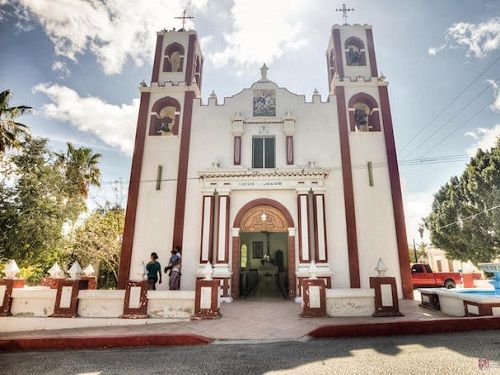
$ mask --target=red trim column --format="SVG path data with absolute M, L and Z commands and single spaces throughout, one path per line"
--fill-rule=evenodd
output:
M 178 246 L 182 248 L 185 213 L 185 205 L 187 184 L 187 180 L 191 126 L 193 102 L 195 95 L 194 91 L 185 91 L 183 118 L 181 131 L 180 152 L 178 170 L 177 187 L 174 224 L 173 243 L 173 247 Z
M 341 42 L 340 34 L 340 30 L 338 29 L 334 29 L 333 32 L 333 40 L 335 56 L 336 67 L 336 71 L 341 79 L 343 79 L 344 75 L 343 58 L 343 50 Z
M 230 197 L 228 192 L 223 193 L 221 192 L 218 196 L 217 219 L 217 235 L 216 260 L 215 264 L 227 264 L 229 260 L 229 226 L 230 204 Z
M 161 32 L 157 34 L 157 39 L 155 51 L 155 55 L 153 68 L 152 73 L 151 82 L 158 82 L 161 60 L 163 53 L 163 32 L 162 34 Z
M 231 294 L 234 299 L 238 299 L 240 290 L 239 286 L 240 282 L 240 245 L 239 228 L 233 228 L 232 239 L 232 265 L 231 269 L 232 273 L 231 280 Z
M 407 239 L 403 204 L 399 173 L 393 129 L 387 86 L 379 86 L 379 92 L 384 130 L 384 134 L 387 156 L 389 174 L 392 197 L 396 233 L 398 249 L 400 270 L 404 299 L 413 299 L 413 289 L 411 277 Z
M 203 198 L 201 234 L 200 257 L 200 263 L 213 262 L 213 244 L 214 222 L 215 196 L 211 195 L 204 195 Z
M 372 29 L 366 29 L 366 34 L 368 53 L 370 62 L 370 66 L 371 76 L 374 77 L 378 77 L 378 73 L 374 46 Z
M 120 257 L 118 289 L 124 289 L 129 278 L 130 274 L 131 259 L 134 236 L 136 215 L 139 192 L 143 155 L 147 124 L 148 111 L 150 96 L 150 92 L 142 92 L 138 117 L 133 157 L 132 162 L 125 220 L 121 254 Z
M 309 195 L 299 192 L 297 197 L 298 205 L 298 218 L 299 240 L 299 263 L 307 263 L 311 261 L 311 250 L 310 237 L 309 214 Z
M 315 259 L 316 263 L 328 263 L 327 246 L 326 219 L 325 212 L 325 199 L 324 194 L 320 193 L 314 192 L 313 199 L 313 210 L 315 229 L 314 233 L 315 237 Z
M 349 265 L 350 283 L 350 288 L 360 288 L 359 260 L 357 238 L 357 234 L 355 212 L 354 191 L 353 186 L 351 162 L 348 125 L 346 111 L 345 90 L 343 86 L 336 86 L 335 91 L 337 105 L 339 130 L 343 185 L 347 235 Z
M 289 228 L 288 245 L 288 266 L 289 288 L 289 298 L 294 299 L 297 293 L 297 289 L 296 268 L 295 243 L 295 228 Z
M 186 85 L 191 85 L 194 76 L 195 60 L 195 49 L 196 41 L 197 39 L 196 34 L 190 34 L 189 36 L 188 47 L 188 51 L 186 67 L 186 72 L 185 77 Z

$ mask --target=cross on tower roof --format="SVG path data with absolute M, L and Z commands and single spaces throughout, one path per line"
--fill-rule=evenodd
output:
M 192 19 L 196 18 L 192 16 L 187 16 L 187 12 L 185 8 L 183 11 L 183 15 L 182 16 L 174 17 L 176 19 L 182 19 L 182 29 L 180 30 L 184 30 L 185 28 L 185 23 L 187 19 Z
M 347 8 L 344 2 L 342 5 L 342 8 L 336 8 L 336 11 L 341 12 L 342 12 L 342 16 L 344 20 L 344 26 L 347 26 L 347 17 L 348 17 L 347 13 L 351 11 L 354 11 L 354 8 Z

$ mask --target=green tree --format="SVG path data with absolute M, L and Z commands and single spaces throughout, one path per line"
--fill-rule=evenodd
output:
M 113 275 L 113 282 L 105 286 L 116 286 L 118 278 L 118 271 L 120 256 L 125 213 L 123 208 L 117 205 L 112 205 L 106 202 L 106 205 L 95 210 L 91 214 L 84 222 L 75 229 L 72 243 L 69 249 L 69 256 L 76 259 L 83 265 L 90 263 L 97 267 L 98 272 L 100 275 L 109 273 Z
M 0 93 L 0 155 L 4 154 L 6 150 L 12 147 L 17 148 L 22 144 L 22 140 L 28 135 L 27 126 L 14 120 L 22 115 L 27 114 L 31 109 L 31 107 L 25 106 L 21 106 L 9 107 L 9 104 L 12 93 L 10 90 L 6 90 Z
M 71 182 L 70 186 L 76 189 L 75 193 L 81 194 L 84 198 L 88 198 L 88 191 L 90 186 L 100 186 L 100 170 L 98 166 L 99 160 L 102 156 L 100 153 L 93 153 L 93 149 L 85 147 L 76 148 L 68 141 L 66 153 L 62 154 L 57 154 L 59 161 L 64 169 L 67 180 Z
M 32 139 L 26 142 L 21 152 L 12 155 L 6 163 L 9 167 L 3 169 L 5 178 L 0 185 L 0 257 L 4 259 L 12 258 L 17 260 L 21 266 L 39 267 L 41 271 L 62 255 L 61 243 L 63 236 L 62 228 L 66 221 L 71 210 L 67 203 L 67 198 L 63 188 L 65 182 L 64 177 L 51 162 L 51 156 L 46 146 L 47 141 L 43 139 Z
M 470 260 L 474 263 L 487 262 L 491 261 L 500 255 L 500 207 L 500 145 L 500 138 L 494 147 L 488 151 L 478 150 L 476 154 L 467 165 L 465 170 L 460 177 L 453 176 L 435 195 L 431 213 L 426 220 L 426 226 L 430 230 L 431 240 L 434 245 L 446 251 L 450 259 Z
M 71 162 L 66 163 L 47 149 L 47 139 L 33 138 L 27 140 L 21 149 L 5 158 L 0 167 L 0 262 L 12 258 L 19 262 L 21 267 L 30 267 L 30 282 L 39 279 L 56 260 L 66 263 L 67 253 L 66 249 L 71 245 L 74 224 L 86 209 L 86 203 L 81 184 L 88 180 L 85 169 L 77 169 L 84 176 L 72 175 L 76 169 Z M 97 166 L 92 164 L 95 172 Z

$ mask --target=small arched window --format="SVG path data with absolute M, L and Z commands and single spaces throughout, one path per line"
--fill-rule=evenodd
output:
M 364 44 L 359 38 L 353 37 L 349 37 L 345 42 L 345 48 L 346 64 L 349 66 L 366 66 L 366 56 Z
M 184 47 L 178 43 L 172 43 L 166 48 L 165 52 L 163 68 L 163 72 L 182 72 L 184 63 Z
M 153 106 L 150 120 L 149 135 L 166 135 L 170 134 L 177 135 L 179 126 L 180 114 L 180 105 L 178 101 L 170 97 L 164 97 L 166 98 L 159 99 Z
M 381 131 L 378 105 L 375 99 L 369 95 L 364 93 L 360 93 L 353 96 L 349 101 L 348 109 L 349 113 L 350 127 L 351 131 L 360 132 L 372 132 Z

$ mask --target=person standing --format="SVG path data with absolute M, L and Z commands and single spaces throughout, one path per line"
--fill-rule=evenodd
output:
M 169 290 L 180 290 L 180 280 L 181 272 L 180 274 L 181 258 L 181 253 L 179 247 L 175 247 L 171 252 L 171 256 L 169 261 L 169 265 L 164 269 L 165 273 L 169 271 Z
M 159 280 L 159 284 L 163 283 L 162 282 L 161 266 L 159 262 L 158 261 L 158 256 L 156 252 L 152 252 L 151 254 L 150 261 L 146 266 L 148 282 L 149 286 L 148 289 L 151 290 L 156 290 L 156 284 Z

